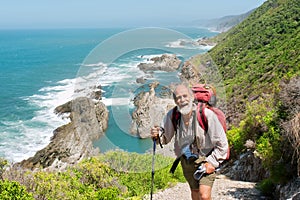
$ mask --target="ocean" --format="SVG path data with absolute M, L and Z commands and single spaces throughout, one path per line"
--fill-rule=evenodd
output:
M 133 97 L 140 91 L 146 89 L 147 84 L 156 80 L 160 82 L 162 86 L 174 82 L 178 82 L 177 72 L 170 73 L 157 71 L 151 74 L 146 74 L 138 69 L 137 65 L 142 62 L 149 62 L 152 57 L 159 56 L 165 53 L 176 54 L 184 61 L 197 54 L 203 53 L 210 49 L 210 46 L 204 46 L 194 45 L 194 41 L 203 37 L 209 37 L 219 34 L 206 29 L 192 28 L 148 28 L 130 29 L 120 28 L 86 29 L 14 30 L 0 30 L 0 87 L 1 91 L 0 100 L 0 156 L 12 162 L 18 162 L 31 156 L 48 144 L 54 129 L 70 121 L 66 118 L 54 114 L 54 108 L 78 96 L 87 95 L 97 85 L 101 85 L 103 93 L 103 101 L 110 111 L 109 126 L 104 136 L 94 143 L 103 152 L 112 149 L 120 149 L 132 152 L 143 153 L 151 148 L 151 139 L 140 139 L 130 135 L 128 130 L 130 125 L 130 114 L 134 108 L 132 101 Z M 140 84 L 135 81 L 140 77 L 146 77 L 144 84 Z

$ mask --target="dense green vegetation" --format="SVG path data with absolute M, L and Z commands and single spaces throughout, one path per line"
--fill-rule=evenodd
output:
M 300 8 L 298 0 L 269 0 L 262 6 L 252 13 L 248 18 L 238 25 L 224 34 L 223 39 L 218 45 L 209 52 L 210 56 L 219 67 L 220 72 L 223 76 L 227 89 L 227 94 L 229 97 L 238 96 L 243 97 L 239 100 L 247 100 L 243 96 L 249 97 L 259 95 L 263 93 L 274 93 L 281 78 L 290 78 L 300 73 L 299 68 L 300 56 L 299 58 L 300 40 Z
M 226 113 L 229 124 L 227 135 L 233 151 L 231 155 L 239 155 L 247 149 L 245 145 L 248 140 L 254 141 L 256 151 L 263 162 L 264 168 L 271 173 L 268 179 L 262 180 L 259 187 L 264 193 L 271 194 L 276 185 L 285 183 L 300 173 L 300 159 L 299 124 L 295 123 L 299 121 L 300 111 L 297 105 L 300 91 L 293 91 L 300 75 L 300 0 L 269 0 L 257 9 L 242 22 L 227 32 L 217 35 L 212 41 L 219 43 L 205 55 L 199 55 L 191 60 L 194 66 L 198 66 L 199 70 L 208 60 L 214 64 L 205 69 L 207 76 L 201 75 L 204 79 L 218 84 L 222 82 L 226 89 Z M 287 83 L 292 82 L 291 86 L 282 87 L 282 83 Z M 214 76 L 223 78 L 216 80 L 210 78 Z M 290 124 L 289 127 L 281 124 Z
M 5 181 L 0 181 L 0 199 L 3 200 L 19 199 L 22 200 L 34 200 L 33 195 L 27 192 L 25 187 L 21 185 L 17 182 L 15 181 L 11 181 L 3 180 Z
M 47 172 L 43 171 L 33 172 L 29 171 L 22 173 L 19 171 L 10 172 L 9 178 L 14 179 L 24 185 L 22 186 L 14 181 L 0 181 L 0 195 L 1 199 L 34 199 L 62 199 L 74 200 L 80 199 L 84 200 L 97 199 L 142 199 L 143 196 L 150 193 L 151 188 L 152 154 L 147 154 L 143 155 L 135 153 L 130 153 L 119 151 L 114 152 L 109 152 L 100 156 L 85 160 L 63 172 Z M 174 159 L 159 155 L 155 155 L 154 191 L 168 187 L 179 181 L 184 181 L 180 166 L 173 175 L 168 172 Z
M 283 133 L 281 123 L 299 112 L 297 109 L 294 113 L 285 113 L 280 107 L 287 102 L 282 102 L 281 99 L 276 98 L 281 91 L 280 84 L 283 81 L 287 82 L 294 78 L 299 77 L 300 71 L 300 0 L 268 0 L 261 7 L 256 10 L 245 20 L 234 28 L 223 34 L 220 35 L 215 39 L 220 43 L 209 52 L 212 59 L 218 67 L 219 71 L 222 75 L 226 90 L 228 112 L 229 116 L 237 116 L 239 118 L 231 119 L 230 124 L 231 128 L 228 132 L 228 136 L 231 146 L 233 146 L 236 154 L 240 154 L 245 148 L 244 144 L 248 140 L 254 141 L 256 145 L 256 150 L 263 161 L 265 168 L 270 171 L 270 179 L 262 181 L 261 188 L 266 191 L 275 185 L 284 183 L 293 176 L 296 176 L 295 169 L 287 169 L 287 164 L 291 168 L 295 165 L 290 155 L 284 154 L 288 151 L 285 149 L 294 146 L 299 149 L 298 145 L 289 144 L 288 140 Z

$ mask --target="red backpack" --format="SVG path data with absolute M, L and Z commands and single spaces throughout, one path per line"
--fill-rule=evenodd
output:
M 205 109 L 209 109 L 213 111 L 217 116 L 225 132 L 227 131 L 226 124 L 226 119 L 225 115 L 221 110 L 216 107 L 216 93 L 215 89 L 211 86 L 206 84 L 197 84 L 191 87 L 194 94 L 194 100 L 197 105 L 197 119 L 198 121 L 200 126 L 204 129 L 205 133 L 207 132 L 208 128 L 208 124 L 207 119 L 205 113 Z M 172 117 L 173 127 L 174 125 L 174 129 L 176 132 L 180 123 L 181 115 L 181 113 L 177 110 L 177 106 L 176 105 L 173 109 Z M 227 158 L 225 159 L 229 159 L 230 150 L 228 148 Z
M 197 110 L 200 112 L 197 112 L 197 118 L 201 127 L 202 127 L 206 132 L 208 128 L 207 121 L 205 114 L 205 108 L 207 108 L 213 111 L 217 116 L 225 132 L 227 131 L 226 123 L 226 119 L 225 115 L 221 110 L 216 107 L 216 100 L 217 102 L 216 95 L 216 90 L 212 86 L 205 84 L 197 84 L 192 87 L 192 89 L 194 96 L 195 102 L 198 103 Z

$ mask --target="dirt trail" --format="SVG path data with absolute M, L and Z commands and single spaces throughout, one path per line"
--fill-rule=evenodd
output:
M 259 191 L 255 187 L 256 183 L 239 181 L 232 180 L 223 175 L 218 175 L 214 183 L 212 193 L 212 198 L 215 200 L 250 200 L 265 199 L 261 195 Z M 189 187 L 187 183 L 179 183 L 175 186 L 167 189 L 163 191 L 156 192 L 153 196 L 153 200 L 191 200 Z

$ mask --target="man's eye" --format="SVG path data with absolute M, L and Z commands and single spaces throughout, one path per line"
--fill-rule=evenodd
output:
M 189 96 L 187 95 L 183 95 L 181 96 L 177 96 L 176 98 L 177 100 L 181 99 L 185 99 Z

